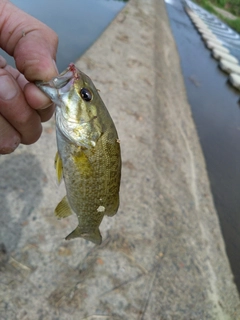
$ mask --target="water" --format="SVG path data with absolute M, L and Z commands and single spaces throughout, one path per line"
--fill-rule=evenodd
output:
M 217 37 L 218 39 L 222 41 L 224 47 L 227 47 L 232 55 L 236 57 L 240 63 L 240 35 L 216 17 L 205 10 L 196 4 L 188 0 L 184 1 L 186 2 L 187 6 L 193 10 L 202 20 L 208 27 Z
M 180 1 L 172 0 L 166 4 L 172 30 L 175 38 L 181 61 L 181 65 L 187 92 L 188 99 L 191 106 L 194 119 L 205 158 L 215 204 L 217 210 L 226 247 L 227 252 L 238 289 L 240 290 L 240 177 L 240 126 L 239 93 L 230 87 L 227 82 L 227 75 L 218 69 L 217 61 L 211 57 L 211 53 L 205 46 L 199 34 L 193 26 Z
M 79 58 L 87 49 L 99 36 L 104 30 L 116 15 L 124 6 L 127 1 L 101 0 L 50 0 L 33 1 L 29 0 L 12 0 L 11 2 L 26 12 L 45 23 L 57 33 L 59 37 L 59 44 L 57 56 L 57 65 L 60 71 L 64 70 L 70 62 L 72 62 Z M 9 64 L 15 66 L 13 59 L 2 52 L 0 52 L 7 60 Z

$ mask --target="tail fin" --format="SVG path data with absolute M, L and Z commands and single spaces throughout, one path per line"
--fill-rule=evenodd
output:
M 65 239 L 68 240 L 73 239 L 79 237 L 85 238 L 84 239 L 92 242 L 99 245 L 102 243 L 102 237 L 100 232 L 98 228 L 92 232 L 85 232 L 78 226 L 75 230 L 70 233 Z

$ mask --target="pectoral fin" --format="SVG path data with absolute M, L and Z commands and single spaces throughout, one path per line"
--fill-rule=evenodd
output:
M 71 215 L 72 213 L 72 211 L 70 207 L 66 196 L 65 196 L 57 206 L 55 210 L 55 215 L 60 219 L 65 218 Z
M 102 243 L 102 237 L 100 232 L 98 228 L 91 232 L 84 232 L 79 226 L 64 239 L 68 240 L 73 239 L 79 237 L 85 238 L 84 239 L 92 242 L 99 245 Z
M 55 167 L 56 171 L 57 179 L 58 184 L 60 184 L 63 177 L 63 172 L 62 161 L 59 155 L 58 150 L 55 157 Z

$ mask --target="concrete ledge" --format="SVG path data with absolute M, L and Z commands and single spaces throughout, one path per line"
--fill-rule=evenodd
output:
M 232 73 L 239 74 L 240 76 L 240 66 L 238 64 L 234 63 L 231 62 L 222 58 L 221 60 L 220 58 L 219 66 L 223 71 L 229 74 Z
M 213 57 L 219 60 L 222 59 L 230 62 L 234 64 L 238 65 L 238 59 L 237 59 L 233 56 L 230 54 L 223 52 L 223 51 L 216 48 L 215 47 L 212 51 L 212 53 Z
M 149 320 L 158 319 L 197 320 L 204 319 L 221 320 L 239 318 L 239 298 L 233 281 L 213 203 L 203 157 L 187 100 L 175 43 L 171 33 L 163 0 L 131 0 L 98 40 L 76 64 L 91 77 L 97 86 L 116 124 L 121 141 L 123 164 L 121 191 L 121 206 L 116 216 L 104 219 L 101 228 L 104 243 L 99 247 L 80 239 L 67 242 L 63 239 L 78 223 L 74 216 L 58 222 L 53 214 L 54 208 L 65 192 L 62 188 L 57 189 L 53 164 L 56 147 L 53 121 L 44 125 L 44 133 L 39 143 L 32 146 L 22 146 L 12 155 L 0 158 L 0 200 L 3 213 L 0 217 L 1 241 L 5 246 L 0 255 L 1 286 L 0 297 L 1 304 L 0 319 L 58 319 Z
M 215 59 L 220 60 L 219 65 L 220 69 L 230 75 L 228 80 L 232 86 L 239 90 L 239 78 L 238 74 L 240 74 L 240 67 L 238 66 L 239 62 L 237 58 L 230 54 L 229 49 L 225 48 L 221 40 L 219 40 L 213 32 L 208 27 L 206 23 L 186 5 L 185 9 L 198 31 L 201 35 L 204 41 L 207 48 L 212 50 L 212 55 Z M 218 29 L 212 26 L 211 29 L 216 31 L 220 31 Z
M 211 30 L 206 28 L 198 27 L 198 30 L 200 34 L 206 34 L 204 35 L 214 36 L 214 35 Z
M 223 46 L 222 42 L 217 39 L 206 39 L 208 38 L 204 39 L 205 41 L 205 43 L 210 43 L 215 44 L 219 46 Z
M 213 41 L 205 41 L 206 47 L 209 49 L 217 49 L 223 52 L 228 53 L 229 53 L 229 50 L 225 47 L 222 45 L 220 45 Z
M 209 41 L 213 41 L 217 42 L 222 43 L 214 34 L 202 34 L 202 36 L 203 40 L 207 41 L 211 40 Z
M 240 90 L 240 76 L 239 74 L 231 73 L 229 76 L 229 80 L 232 85 L 237 89 Z

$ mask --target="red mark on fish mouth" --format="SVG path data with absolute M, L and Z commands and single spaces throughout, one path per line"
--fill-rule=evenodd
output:
M 75 79 L 78 80 L 79 78 L 79 74 L 77 69 L 75 65 L 73 64 L 75 63 L 70 63 L 68 68 L 70 72 L 71 71 L 72 72 Z

